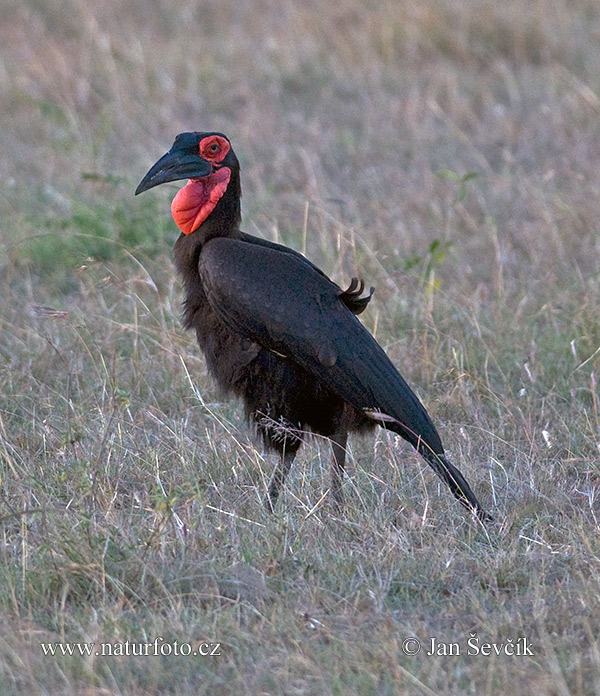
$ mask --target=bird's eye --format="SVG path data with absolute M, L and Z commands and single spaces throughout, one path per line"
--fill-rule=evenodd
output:
M 229 142 L 223 137 L 212 134 L 200 140 L 199 147 L 199 155 L 214 163 L 222 162 L 230 150 Z

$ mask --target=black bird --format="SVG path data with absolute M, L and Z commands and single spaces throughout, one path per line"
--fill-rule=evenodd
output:
M 241 232 L 240 165 L 227 137 L 217 132 L 189 132 L 178 135 L 169 151 L 150 169 L 137 188 L 136 195 L 165 182 L 190 179 L 172 200 L 172 216 L 182 233 L 175 244 L 174 257 L 185 288 L 183 322 L 186 329 L 194 329 L 211 374 L 222 389 L 241 397 L 266 445 L 280 453 L 264 503 L 272 511 L 306 430 L 328 437 L 332 442 L 331 491 L 335 506 L 344 503 L 341 486 L 348 433 L 380 425 L 401 435 L 418 451 L 463 505 L 477 513 L 484 520 L 487 516 L 462 474 L 446 459 L 442 443 L 428 413 L 371 334 L 357 318 L 370 301 L 373 291 L 363 297 L 364 284 L 354 279 L 344 291 L 301 254 L 289 248 Z

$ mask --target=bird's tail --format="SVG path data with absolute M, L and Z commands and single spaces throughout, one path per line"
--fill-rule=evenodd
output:
M 450 489 L 454 496 L 468 509 L 475 512 L 482 521 L 489 521 L 493 518 L 485 511 L 462 474 L 455 466 L 450 463 L 443 452 L 441 442 L 433 426 L 431 426 L 435 435 L 435 445 L 428 444 L 424 439 L 398 419 L 380 411 L 364 410 L 365 414 L 377 421 L 383 427 L 396 432 L 413 445 L 416 450 L 427 462 Z M 428 424 L 430 419 L 424 411 Z
M 486 512 L 471 489 L 468 483 L 459 470 L 448 461 L 444 454 L 437 453 L 425 445 L 418 444 L 417 450 L 421 455 L 450 489 L 453 494 L 459 501 L 463 505 L 468 509 L 475 512 L 482 521 L 489 521 L 492 519 L 490 514 Z

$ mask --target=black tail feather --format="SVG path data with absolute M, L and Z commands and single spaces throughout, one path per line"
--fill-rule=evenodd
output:
M 492 521 L 492 516 L 485 511 L 462 474 L 455 466 L 450 463 L 443 452 L 441 442 L 435 430 L 436 448 L 427 442 L 415 432 L 397 419 L 384 413 L 369 410 L 364 413 L 377 421 L 383 427 L 397 433 L 407 440 L 427 462 L 443 482 L 448 486 L 452 493 L 464 507 L 475 513 L 483 521 Z M 427 422 L 430 422 L 425 410 L 423 409 Z
M 492 517 L 483 508 L 464 477 L 458 469 L 451 464 L 443 454 L 436 453 L 425 446 L 421 445 L 416 448 L 417 450 L 434 470 L 439 477 L 443 480 L 460 503 L 468 509 L 475 512 L 482 521 L 491 521 Z

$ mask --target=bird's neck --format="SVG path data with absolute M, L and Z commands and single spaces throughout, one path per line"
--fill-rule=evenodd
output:
M 177 269 L 183 278 L 186 288 L 199 282 L 198 269 L 199 257 L 203 247 L 210 240 L 217 237 L 241 238 L 241 233 L 239 227 L 241 219 L 241 210 L 239 198 L 231 196 L 223 198 L 213 212 L 197 230 L 187 235 L 182 233 L 177 240 L 174 247 L 174 253 Z
M 234 171 L 226 191 L 210 214 L 196 230 L 189 234 L 181 234 L 175 244 L 174 251 L 175 260 L 177 269 L 183 279 L 187 298 L 193 297 L 195 294 L 204 295 L 198 269 L 198 265 L 200 254 L 204 245 L 213 238 L 219 237 L 240 238 L 241 234 L 239 227 L 241 222 L 241 189 L 238 172 Z

